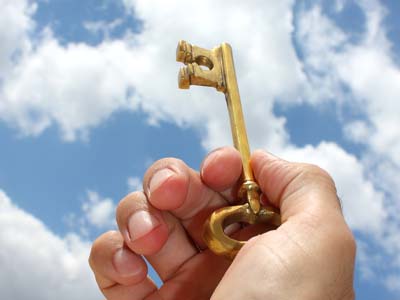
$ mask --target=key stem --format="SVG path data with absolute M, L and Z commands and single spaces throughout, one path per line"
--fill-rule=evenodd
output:
M 226 43 L 222 43 L 221 46 L 223 67 L 225 79 L 224 77 L 226 88 L 224 92 L 229 113 L 233 142 L 236 149 L 240 152 L 242 160 L 243 169 L 242 178 L 244 183 L 241 188 L 246 190 L 246 197 L 253 212 L 257 214 L 260 210 L 259 193 L 257 190 L 258 186 L 255 182 L 253 173 L 250 164 L 250 152 L 248 140 L 238 87 L 234 65 L 232 50 L 231 46 Z M 239 191 L 240 194 L 245 191 Z

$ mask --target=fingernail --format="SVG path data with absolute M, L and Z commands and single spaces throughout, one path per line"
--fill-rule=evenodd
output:
M 203 162 L 200 169 L 202 173 L 204 168 L 205 170 L 211 162 L 212 162 L 220 156 L 220 150 L 223 148 L 218 148 L 209 153 Z
M 167 168 L 166 169 L 162 169 L 156 172 L 152 177 L 149 184 L 149 189 L 150 193 L 154 192 L 158 187 L 170 177 L 174 175 L 176 173 L 171 170 Z
M 143 266 L 135 255 L 134 253 L 133 253 L 129 250 L 125 248 L 121 248 L 115 252 L 113 259 L 113 263 L 114 267 L 119 274 L 124 277 L 129 277 L 134 276 L 140 274 L 143 270 Z
M 160 222 L 159 223 L 158 219 L 151 215 L 148 211 L 142 210 L 140 210 L 131 215 L 128 222 L 128 228 L 129 234 L 131 241 L 137 240 L 138 239 L 144 236 L 149 233 L 158 226 L 159 226 Z
M 241 228 L 241 225 L 238 223 L 233 223 L 235 224 L 231 224 L 224 228 L 224 233 L 229 236 L 230 235 L 237 231 Z

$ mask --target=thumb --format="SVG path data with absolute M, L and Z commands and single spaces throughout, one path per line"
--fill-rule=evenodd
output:
M 311 213 L 317 212 L 322 218 L 324 214 L 341 211 L 340 203 L 336 194 L 336 190 L 334 182 L 330 175 L 325 171 L 317 166 L 309 164 L 288 162 L 264 151 L 258 150 L 253 153 L 251 159 L 251 163 L 255 177 L 263 193 L 272 205 L 280 208 L 281 212 L 282 222 L 286 221 L 290 217 L 298 214 L 302 212 Z

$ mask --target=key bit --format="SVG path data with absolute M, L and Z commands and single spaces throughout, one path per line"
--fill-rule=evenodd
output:
M 184 41 L 180 41 L 177 48 L 176 55 L 176 60 L 185 64 L 187 66 L 180 69 L 178 80 L 179 88 L 188 89 L 192 85 L 207 86 L 214 87 L 219 91 L 225 92 L 223 73 L 219 60 L 221 56 L 219 47 L 209 50 L 194 46 Z M 200 67 L 204 67 L 204 69 Z

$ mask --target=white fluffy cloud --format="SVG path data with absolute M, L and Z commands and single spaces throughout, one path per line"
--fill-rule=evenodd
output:
M 88 191 L 87 194 L 88 199 L 84 203 L 82 206 L 82 210 L 89 225 L 95 226 L 99 228 L 110 228 L 116 226 L 115 219 L 115 209 L 116 207 L 112 199 L 108 198 L 104 198 L 100 196 L 97 192 L 92 191 Z
M 352 121 L 345 127 L 355 141 L 367 145 L 378 154 L 388 156 L 400 168 L 400 121 L 399 117 L 400 113 L 400 67 L 394 62 L 391 43 L 387 38 L 383 23 L 386 11 L 378 1 L 372 0 L 362 0 L 359 4 L 366 17 L 366 30 L 361 40 L 355 43 L 350 41 L 351 35 L 343 31 L 321 12 L 321 8 L 317 6 L 310 10 L 302 13 L 299 18 L 299 41 L 305 54 L 305 65 L 314 71 L 311 75 L 314 80 L 313 90 L 317 92 L 319 101 L 329 97 L 335 101 L 348 100 L 352 103 L 344 103 L 366 116 L 369 127 L 365 122 L 360 120 Z M 351 100 L 347 97 L 338 98 L 343 90 L 342 85 L 346 86 L 352 93 Z
M 334 101 L 345 110 L 350 108 L 363 117 L 344 119 L 343 133 L 352 141 L 363 144 L 366 148 L 356 166 L 343 160 L 335 167 L 340 171 L 339 188 L 349 186 L 349 201 L 363 199 L 354 209 L 349 222 L 358 215 L 358 222 L 352 226 L 367 236 L 371 233 L 367 224 L 362 228 L 358 226 L 367 221 L 365 217 L 369 218 L 371 223 L 380 223 L 380 229 L 374 233 L 375 242 L 380 245 L 381 252 L 378 256 L 364 245 L 360 250 L 360 264 L 370 264 L 361 268 L 368 276 L 376 270 L 380 270 L 384 261 L 389 260 L 394 263 L 385 267 L 394 274 L 398 274 L 400 267 L 400 223 L 398 219 L 399 208 L 398 199 L 400 182 L 397 175 L 400 171 L 400 104 L 398 100 L 400 96 L 400 67 L 394 62 L 391 43 L 387 38 L 386 30 L 383 22 L 387 12 L 380 2 L 375 0 L 365 0 L 357 2 L 366 19 L 365 31 L 359 39 L 352 40 L 351 33 L 345 32 L 323 13 L 318 5 L 307 11 L 303 11 L 299 16 L 299 42 L 304 55 L 305 68 L 310 70 L 312 92 L 309 92 L 313 103 L 324 101 Z M 393 289 L 400 284 L 398 277 L 393 275 L 383 280 L 387 287 Z M 352 176 L 347 177 L 343 172 L 353 165 Z M 357 178 L 367 178 L 366 182 L 353 185 Z
M 12 67 L 14 62 L 18 60 L 19 57 L 29 50 L 31 46 L 31 42 L 29 39 L 29 34 L 34 30 L 34 23 L 31 18 L 36 9 L 36 4 L 29 1 L 2 0 L 1 3 L 0 34 L 0 39 L 1 43 L 0 50 L 0 86 L 2 81 Z
M 127 179 L 128 191 L 128 192 L 141 191 L 143 189 L 142 186 L 142 181 L 139 177 L 135 176 L 134 177 L 130 177 Z
M 93 237 L 93 234 L 97 234 L 105 230 L 116 229 L 117 227 L 115 216 L 116 205 L 111 198 L 103 197 L 95 191 L 87 189 L 85 198 L 81 206 L 81 211 L 78 213 L 72 213 L 66 214 L 63 221 L 71 232 L 78 232 L 81 237 Z
M 396 291 L 394 292 L 399 292 L 400 290 L 400 276 L 398 275 L 391 275 L 385 280 L 385 284 L 389 290 Z
M 183 38 L 202 46 L 212 47 L 226 39 L 233 43 L 238 71 L 244 75 L 241 81 L 243 102 L 254 102 L 254 105 L 245 105 L 254 123 L 263 130 L 271 145 L 283 145 L 286 139 L 282 121 L 272 114 L 273 98 L 279 96 L 283 99 L 294 99 L 302 77 L 301 67 L 291 46 L 292 16 L 291 11 L 292 1 L 282 1 L 278 3 L 252 2 L 239 2 L 224 9 L 228 18 L 221 24 L 220 12 L 214 6 L 222 6 L 222 2 L 209 1 L 200 8 L 214 7 L 211 11 L 194 10 L 190 15 L 183 13 L 178 18 L 173 15 L 181 11 L 183 1 L 172 1 L 161 10 L 153 7 L 158 2 L 139 1 L 134 3 L 136 16 L 145 22 L 144 31 L 138 35 L 127 35 L 125 39 L 117 41 L 108 40 L 96 47 L 83 44 L 69 44 L 63 47 L 50 32 L 37 39 L 37 47 L 25 54 L 7 77 L 0 95 L 0 118 L 24 134 L 32 135 L 39 134 L 53 124 L 57 124 L 66 140 L 74 140 L 78 137 L 86 137 L 89 129 L 97 125 L 118 110 L 140 108 L 149 114 L 149 121 L 172 120 L 179 124 L 192 124 L 205 127 L 207 136 L 204 143 L 210 147 L 223 142 L 228 143 L 229 132 L 224 97 L 212 90 L 194 89 L 190 94 L 177 89 L 176 75 L 179 67 L 174 58 L 177 41 Z M 257 8 L 258 14 L 243 14 Z M 206 24 L 199 28 L 191 24 Z M 259 25 L 254 31 L 254 22 Z M 170 19 L 178 21 L 165 22 Z M 266 59 L 259 60 L 260 55 Z M 266 124 L 265 118 L 271 121 Z
M 285 156 L 295 161 L 306 161 L 318 165 L 328 171 L 334 179 L 338 190 L 338 195 L 341 199 L 345 217 L 352 229 L 376 234 L 382 231 L 386 218 L 385 208 L 383 206 L 383 193 L 375 191 L 373 184 L 366 178 L 364 167 L 360 161 L 353 155 L 346 152 L 335 143 L 329 143 L 323 142 L 316 147 L 309 145 L 303 148 L 288 148 L 285 152 Z M 375 212 L 373 220 L 366 210 Z
M 85 138 L 89 129 L 101 123 L 113 112 L 124 109 L 135 109 L 135 103 L 131 96 L 132 86 L 128 80 L 130 71 L 135 69 L 135 64 L 131 64 L 132 56 L 128 45 L 123 42 L 116 42 L 106 43 L 96 48 L 83 44 L 73 44 L 63 47 L 49 34 L 42 39 L 40 44 L 34 52 L 23 58 L 6 79 L 1 93 L 0 110 L 1 119 L 20 129 L 23 134 L 35 135 L 40 133 L 53 123 L 57 123 L 65 140 L 74 140 L 78 137 Z
M 69 299 L 81 299 L 84 294 L 86 299 L 97 299 L 101 297 L 87 262 L 91 244 L 73 233 L 61 238 L 49 230 L 41 221 L 14 205 L 4 192 L 0 189 L 0 242 L 1 246 L 0 253 L 0 263 L 1 267 L 0 282 L 1 298 L 6 299 L 30 299 L 34 300 Z

